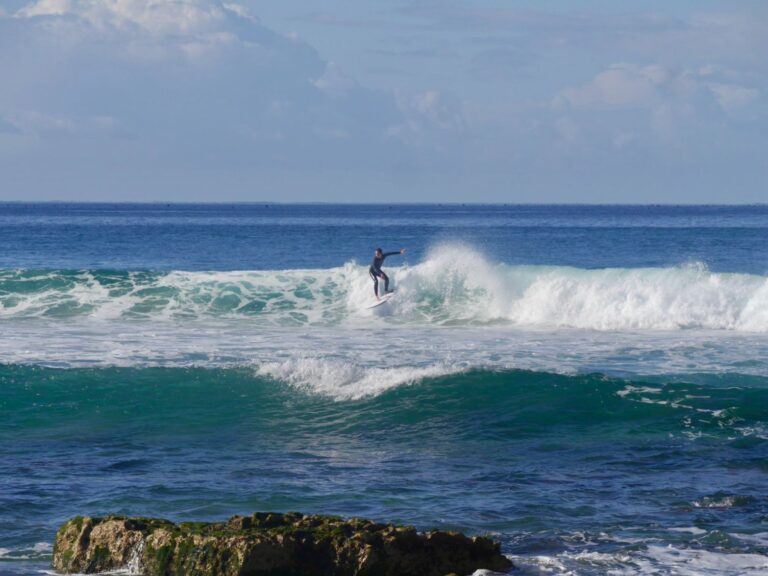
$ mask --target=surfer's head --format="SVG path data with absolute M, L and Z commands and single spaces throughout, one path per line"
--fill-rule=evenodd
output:
M 383 252 L 381 248 L 376 248 L 375 250 L 375 254 L 377 257 L 382 256 Z

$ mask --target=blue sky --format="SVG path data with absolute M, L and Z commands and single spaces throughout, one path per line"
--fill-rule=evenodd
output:
M 250 0 L 4 0 L 0 5 L 0 200 L 238 201 L 615 202 L 768 202 L 768 2 L 760 1 L 450 1 L 299 0 L 267 3 Z

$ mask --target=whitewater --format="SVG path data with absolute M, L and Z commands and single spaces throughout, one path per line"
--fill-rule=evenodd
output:
M 759 275 L 711 272 L 700 264 L 663 268 L 593 270 L 553 266 L 514 266 L 490 261 L 476 250 L 462 245 L 442 245 L 430 251 L 424 262 L 390 269 L 397 296 L 385 306 L 369 311 L 373 296 L 367 268 L 353 262 L 331 269 L 208 272 L 87 270 L 7 270 L 0 272 L 0 318 L 13 327 L 13 335 L 0 341 L 0 351 L 7 362 L 56 366 L 166 366 L 251 367 L 259 374 L 311 391 L 339 398 L 358 398 L 429 377 L 477 369 L 525 369 L 567 373 L 598 371 L 613 375 L 718 374 L 731 370 L 746 374 L 765 374 L 768 363 L 768 278 Z
M 106 270 L 4 270 L 0 272 L 0 316 L 7 318 L 49 317 L 60 318 L 86 316 L 98 319 L 132 318 L 154 320 L 246 317 L 260 326 L 350 326 L 385 317 L 394 324 L 422 326 L 499 325 L 527 328 L 576 328 L 598 330 L 656 330 L 705 329 L 744 332 L 768 332 L 768 277 L 749 274 L 711 272 L 701 262 L 670 268 L 590 269 L 556 266 L 513 266 L 488 261 L 481 252 L 459 245 L 443 245 L 431 250 L 423 263 L 390 269 L 398 291 L 397 298 L 383 311 L 366 310 L 374 300 L 367 267 L 350 262 L 342 267 L 327 269 L 212 272 L 153 272 Z

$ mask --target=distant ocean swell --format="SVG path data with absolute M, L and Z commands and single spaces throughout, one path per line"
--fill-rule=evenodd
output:
M 420 377 L 416 374 L 391 389 L 353 398 L 337 395 L 306 375 L 291 376 L 287 367 L 278 379 L 276 369 L 132 368 L 59 369 L 13 365 L 0 366 L 0 384 L 4 422 L 0 427 L 18 434 L 35 430 L 61 434 L 76 434 L 117 427 L 124 431 L 138 430 L 140 435 L 163 427 L 174 433 L 204 434 L 206 429 L 218 430 L 224 421 L 229 430 L 245 424 L 278 434 L 282 425 L 294 432 L 353 434 L 357 430 L 390 430 L 392 434 L 420 433 L 423 422 L 432 420 L 431 435 L 435 425 L 444 425 L 446 434 L 465 436 L 468 442 L 484 436 L 503 440 L 537 434 L 548 436 L 579 433 L 634 435 L 641 429 L 654 435 L 679 435 L 691 438 L 714 437 L 735 442 L 768 439 L 768 378 L 729 376 L 718 385 L 654 381 L 633 381 L 594 374 L 569 376 L 543 372 L 470 370 L 458 373 Z
M 509 325 L 523 327 L 596 329 L 601 330 L 662 330 L 699 329 L 768 332 L 768 277 L 741 273 L 715 273 L 698 264 L 671 268 L 595 269 L 547 266 L 517 266 L 487 262 L 477 251 L 464 247 L 437 247 L 423 263 L 388 268 L 399 293 L 391 305 L 375 312 L 365 309 L 374 300 L 366 266 L 351 263 L 331 269 L 215 272 L 88 270 L 0 270 L 0 318 L 70 318 L 178 320 L 202 318 L 247 319 L 262 326 L 352 325 L 377 315 L 399 324 L 421 326 Z

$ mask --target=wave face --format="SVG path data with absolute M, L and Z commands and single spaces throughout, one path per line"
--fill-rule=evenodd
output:
M 342 267 L 328 269 L 221 272 L 163 272 L 95 270 L 0 270 L 0 317 L 13 318 L 41 317 L 53 319 L 79 317 L 165 320 L 169 319 L 240 318 L 271 326 L 335 325 L 370 321 L 372 317 L 396 324 L 449 326 L 503 324 L 520 327 L 610 330 L 667 330 L 696 329 L 768 332 L 768 278 L 760 275 L 710 272 L 702 264 L 668 268 L 615 268 L 595 270 L 553 266 L 518 266 L 488 262 L 479 252 L 465 246 L 447 245 L 433 249 L 425 261 L 417 265 L 388 268 L 399 293 L 390 305 L 375 311 L 365 309 L 373 300 L 368 268 L 351 262 Z
M 533 431 L 542 436 L 558 436 L 561 432 L 610 433 L 630 437 L 637 432 L 634 424 L 648 426 L 646 432 L 661 436 L 671 433 L 683 436 L 707 434 L 731 441 L 738 437 L 753 436 L 768 440 L 768 377 L 733 375 L 704 383 L 659 378 L 640 380 L 607 377 L 601 374 L 569 375 L 522 370 L 470 370 L 442 373 L 437 369 L 392 376 L 402 379 L 399 384 L 369 395 L 340 398 L 309 387 L 307 382 L 318 380 L 316 372 L 306 380 L 286 366 L 217 369 L 195 368 L 87 368 L 65 369 L 0 364 L 5 419 L 2 426 L 9 433 L 23 436 L 26 430 L 57 429 L 68 422 L 78 421 L 78 432 L 98 435 L 104 425 L 121 428 L 120 433 L 154 436 L 149 427 L 179 434 L 193 433 L 203 435 L 221 428 L 223 422 L 235 427 L 245 425 L 275 436 L 297 434 L 319 427 L 329 438 L 355 430 L 390 430 L 394 441 L 411 442 L 410 433 L 423 432 L 419 423 L 433 421 L 452 426 L 451 436 L 473 442 L 479 437 L 520 438 Z

